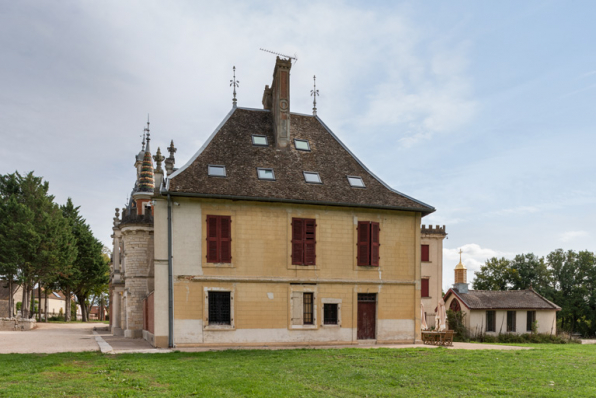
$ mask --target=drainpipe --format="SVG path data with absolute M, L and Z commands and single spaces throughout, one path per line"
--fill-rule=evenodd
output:
M 169 327 L 168 340 L 168 344 L 169 348 L 174 348 L 173 335 L 173 314 L 173 283 L 172 242 L 172 206 L 170 194 L 169 193 L 167 197 L 168 203 L 168 323 Z

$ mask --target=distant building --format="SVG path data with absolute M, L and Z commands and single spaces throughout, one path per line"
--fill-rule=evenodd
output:
M 443 241 L 447 235 L 445 227 L 421 225 L 421 300 L 426 314 L 427 326 L 430 328 L 434 326 L 436 327 L 435 320 L 439 299 L 443 296 L 442 287 L 442 283 L 443 277 L 442 273 L 443 267 Z
M 137 181 L 121 217 L 117 209 L 113 230 L 114 247 L 111 280 L 111 318 L 113 332 L 128 337 L 143 337 L 157 347 L 178 346 L 280 344 L 357 344 L 361 341 L 384 343 L 412 343 L 420 340 L 421 288 L 427 289 L 424 300 L 432 307 L 440 296 L 443 229 L 421 228 L 421 219 L 436 209 L 391 188 L 364 166 L 314 112 L 312 116 L 290 112 L 290 60 L 276 59 L 272 85 L 264 88 L 261 110 L 234 106 L 211 136 L 187 164 L 175 171 L 173 142 L 163 171 L 160 149 L 152 159 L 148 127 L 142 151 L 136 157 Z M 425 282 L 421 283 L 421 252 L 426 245 L 429 257 L 423 265 Z
M 444 299 L 446 308 L 456 312 L 464 311 L 464 325 L 472 335 L 486 334 L 493 335 L 509 333 L 522 334 L 531 332 L 535 323 L 537 333 L 556 335 L 556 312 L 562 310 L 560 307 L 546 299 L 531 288 L 526 290 L 489 291 L 479 290 L 469 290 L 467 280 L 467 270 L 461 261 L 460 253 L 460 262 L 455 268 L 455 284 L 445 295 Z

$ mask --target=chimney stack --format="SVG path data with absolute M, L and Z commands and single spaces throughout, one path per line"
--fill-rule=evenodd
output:
M 263 105 L 265 109 L 271 109 L 273 114 L 275 139 L 277 148 L 284 148 L 289 146 L 290 142 L 290 79 L 291 59 L 282 59 L 277 56 L 273 77 L 272 87 L 266 86 L 263 96 Z

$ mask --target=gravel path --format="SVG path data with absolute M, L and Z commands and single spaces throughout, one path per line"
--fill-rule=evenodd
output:
M 0 354 L 15 353 L 50 353 L 69 352 L 98 351 L 99 348 L 93 334 L 93 327 L 103 327 L 107 325 L 95 323 L 71 323 L 67 324 L 49 323 L 38 323 L 36 329 L 29 331 L 0 331 Z

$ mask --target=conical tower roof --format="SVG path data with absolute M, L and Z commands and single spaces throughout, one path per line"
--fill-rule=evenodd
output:
M 141 171 L 139 182 L 139 192 L 152 192 L 154 189 L 154 171 L 151 154 L 147 151 L 144 156 Z

